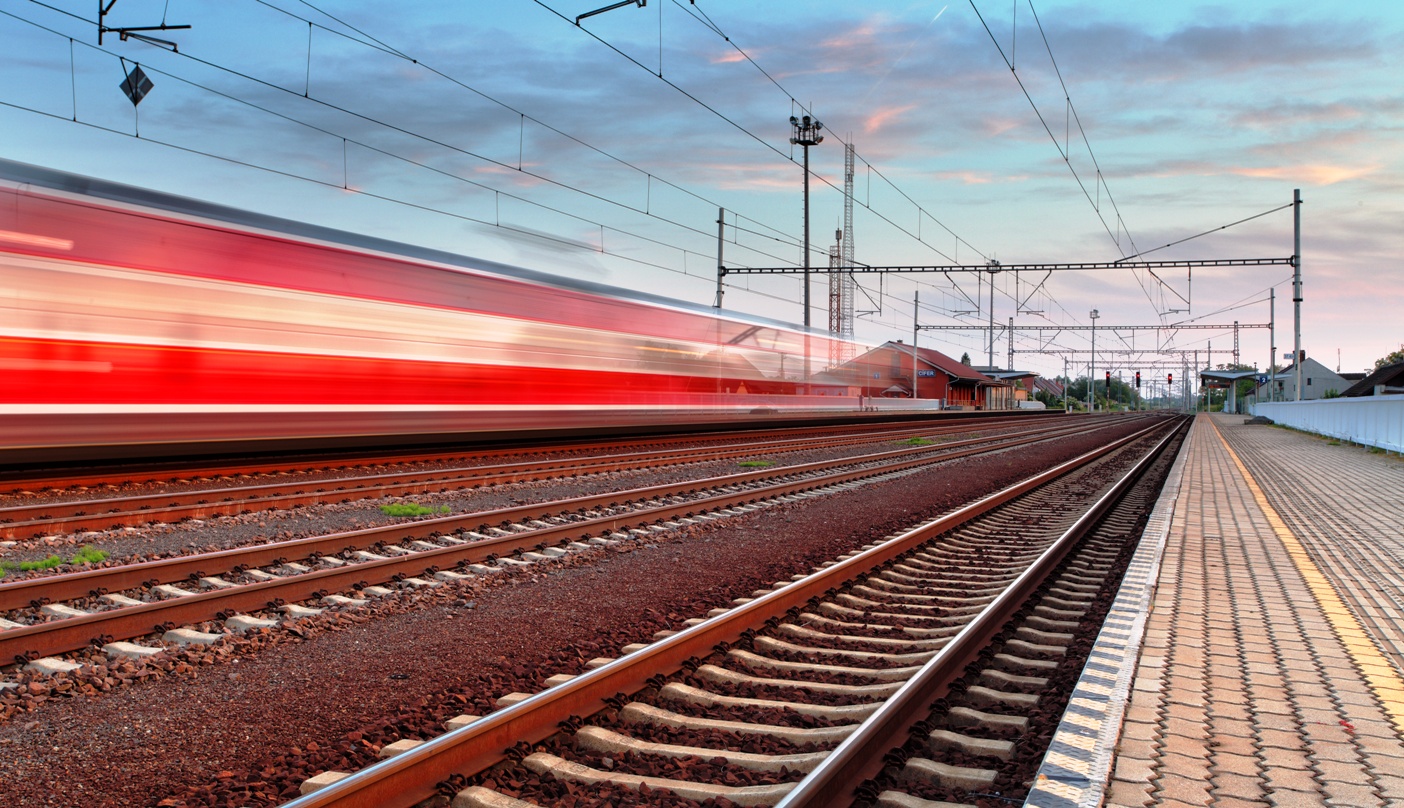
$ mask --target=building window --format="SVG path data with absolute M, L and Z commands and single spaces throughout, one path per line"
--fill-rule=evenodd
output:
M 1309 376 L 1307 379 L 1307 386 L 1311 386 L 1312 384 L 1312 380 Z

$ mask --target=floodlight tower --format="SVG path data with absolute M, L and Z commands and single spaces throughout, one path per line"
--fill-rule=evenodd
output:
M 808 328 L 811 322 L 810 307 L 810 215 L 809 196 L 810 178 L 808 148 L 817 145 L 823 141 L 823 137 L 817 133 L 823 128 L 820 122 L 808 115 L 800 117 L 791 116 L 792 131 L 791 144 L 802 146 L 804 179 L 803 192 L 803 288 L 803 324 Z

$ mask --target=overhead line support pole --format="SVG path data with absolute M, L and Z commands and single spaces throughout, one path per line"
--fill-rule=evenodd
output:
M 1294 310 L 1294 352 L 1296 400 L 1300 401 L 1302 397 L 1302 369 L 1301 324 L 1302 285 L 1301 268 L 1301 225 L 1300 221 L 1301 203 L 1300 189 L 1294 189 L 1293 207 L 1294 211 L 1294 251 L 1292 259 L 1294 270 L 1293 290 Z
M 1277 360 L 1277 347 L 1275 343 L 1275 287 L 1270 287 L 1270 350 L 1269 373 L 1269 403 L 1275 400 L 1276 381 L 1275 376 L 1275 364 Z
M 724 265 L 723 255 L 724 243 L 724 208 L 719 208 L 718 218 L 717 261 L 717 282 L 714 308 L 721 309 L 723 304 L 723 298 L 724 292 L 723 281 L 727 271 Z

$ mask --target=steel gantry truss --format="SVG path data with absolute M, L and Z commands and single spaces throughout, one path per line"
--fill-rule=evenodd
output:
M 1141 269 L 1149 271 L 1170 268 L 1273 266 L 1291 266 L 1299 271 L 1298 257 L 1138 261 L 1004 264 L 993 261 L 981 264 L 869 266 L 853 263 L 847 255 L 837 256 L 831 254 L 828 269 L 817 271 L 831 275 L 831 285 L 839 276 L 847 280 L 858 274 L 913 273 L 956 273 L 1043 272 L 1047 274 L 1058 271 L 1091 271 Z M 717 305 L 719 309 L 726 275 L 736 274 L 777 275 L 782 274 L 806 274 L 816 270 L 803 267 L 727 267 L 719 260 L 717 268 Z M 1180 330 L 1214 330 L 1233 329 L 1236 345 L 1238 328 L 1272 328 L 1272 324 L 1236 324 L 1230 325 L 1207 325 L 1103 326 L 1103 330 L 1120 331 L 1153 330 L 1159 332 L 1172 332 Z M 996 334 L 993 317 L 993 282 L 992 278 L 989 324 L 983 327 L 967 325 L 931 326 L 915 325 L 913 330 L 988 330 L 990 360 L 992 364 Z M 1088 330 L 1096 326 L 1028 326 L 1019 330 L 1054 332 Z M 831 314 L 839 296 L 831 292 Z M 1010 322 L 1010 358 L 1014 352 L 1012 342 L 1013 326 Z M 841 239 L 845 241 L 850 237 L 846 232 Z M 805 310 L 807 323 L 808 305 L 806 301 Z M 721 237 L 719 232 L 719 259 Z
M 1295 265 L 1292 257 L 1279 258 L 1212 259 L 1192 260 L 1132 261 L 1055 263 L 1000 264 L 997 271 L 1009 272 L 1034 271 L 1075 271 L 1145 269 Z M 856 265 L 835 267 L 832 271 L 860 274 L 889 273 L 909 273 L 992 272 L 990 264 L 868 266 Z M 718 267 L 718 274 L 723 277 L 730 274 L 803 274 L 803 268 L 791 267 Z

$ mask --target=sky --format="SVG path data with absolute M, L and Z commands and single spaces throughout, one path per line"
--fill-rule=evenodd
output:
M 575 20 L 605 0 L 500 0 L 490 3 L 119 0 L 107 26 L 191 25 L 190 29 L 146 32 L 177 44 L 179 52 L 109 33 L 98 46 L 92 0 L 7 0 L 0 8 L 0 157 L 245 209 L 710 305 L 716 292 L 718 209 L 724 209 L 722 261 L 731 267 L 798 267 L 804 251 L 802 150 L 790 143 L 792 114 L 821 120 L 825 141 L 811 148 L 811 263 L 824 267 L 844 215 L 844 142 L 854 145 L 854 261 L 871 267 L 1106 262 L 1149 251 L 1145 260 L 1284 259 L 1293 254 L 1293 190 L 1301 190 L 1302 348 L 1328 367 L 1360 372 L 1404 343 L 1400 311 L 1404 249 L 1404 5 L 1394 2 L 1097 3 L 1050 0 L 849 3 L 826 0 L 657 0 Z M 1012 317 L 1016 368 L 1048 374 L 1086 374 L 1090 333 L 1049 328 L 1086 326 L 1097 309 L 1097 372 L 1161 374 L 1194 359 L 1151 349 L 1201 350 L 1200 365 L 1229 363 L 1238 322 L 1241 362 L 1267 368 L 1270 288 L 1275 290 L 1277 360 L 1292 349 L 1292 268 L 1284 265 L 1083 271 L 864 275 L 858 279 L 856 337 L 868 343 L 912 338 L 914 317 L 921 329 L 919 344 L 986 364 L 992 276 L 995 365 L 1006 366 Z M 798 323 L 804 318 L 800 277 L 729 274 L 724 307 Z M 117 85 L 137 62 L 155 85 L 135 109 Z M 816 274 L 811 287 L 811 322 L 827 327 L 827 278 Z M 1220 325 L 1206 330 L 1118 330 L 1116 326 Z

